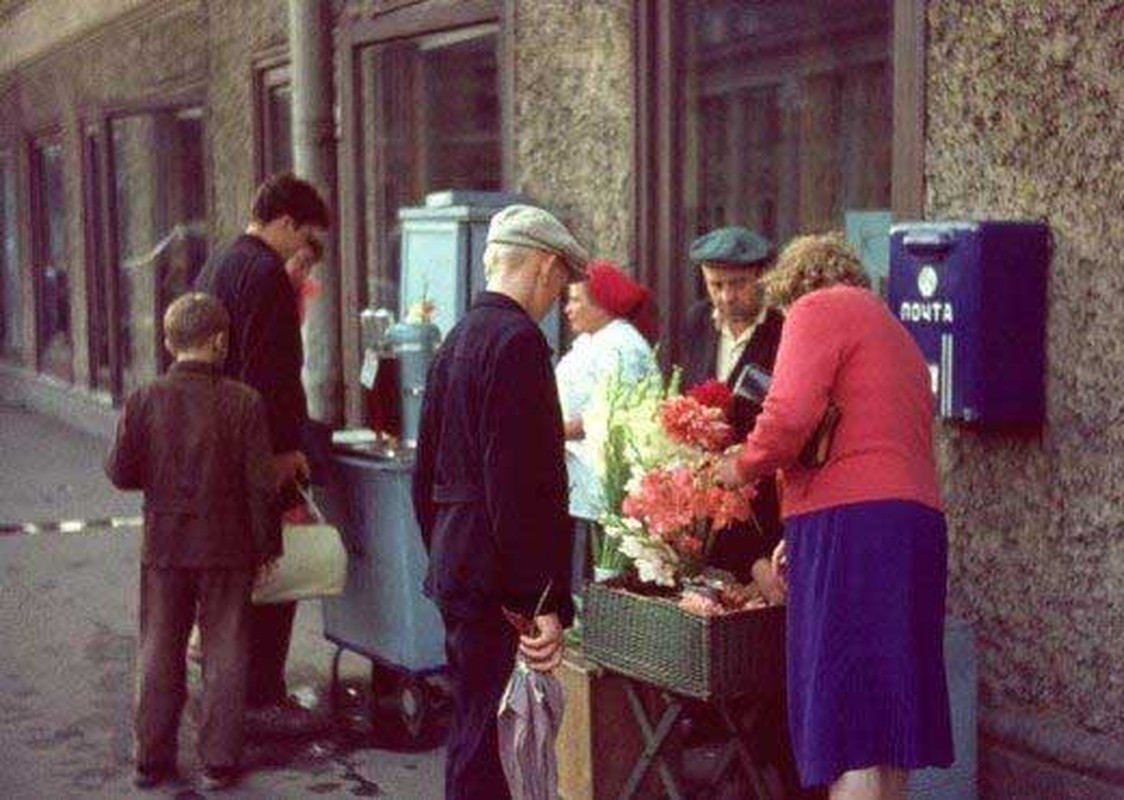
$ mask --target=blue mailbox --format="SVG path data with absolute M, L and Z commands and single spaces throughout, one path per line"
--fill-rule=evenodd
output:
M 915 338 L 928 361 L 938 412 L 942 418 L 981 424 L 1040 424 L 1045 418 L 1045 329 L 1047 270 L 1050 254 L 1049 228 L 1041 222 L 984 222 L 904 223 L 891 227 L 888 299 L 890 307 Z

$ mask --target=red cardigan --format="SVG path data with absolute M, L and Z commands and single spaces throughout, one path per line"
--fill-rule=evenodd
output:
M 784 323 L 772 384 L 762 410 L 738 457 L 739 471 L 750 481 L 781 469 L 782 517 L 858 502 L 889 499 L 913 500 L 938 510 L 942 509 L 932 449 L 932 401 L 930 374 L 919 348 L 879 297 L 864 289 L 837 286 L 808 293 L 792 305 Z M 824 412 L 830 398 L 842 412 L 826 464 L 809 470 L 795 463 L 800 451 Z

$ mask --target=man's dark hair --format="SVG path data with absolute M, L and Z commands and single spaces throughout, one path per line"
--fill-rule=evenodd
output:
M 202 292 L 192 292 L 183 295 L 175 300 L 168 308 L 164 317 L 164 332 L 170 350 L 175 354 L 202 346 L 214 335 L 229 329 L 230 321 L 228 313 L 223 305 L 217 298 Z
M 268 177 L 256 190 L 251 211 L 253 220 L 261 224 L 266 224 L 283 216 L 289 216 L 297 226 L 308 225 L 324 229 L 328 229 L 330 222 L 330 214 L 328 208 L 320 194 L 312 184 L 289 173 L 283 173 Z

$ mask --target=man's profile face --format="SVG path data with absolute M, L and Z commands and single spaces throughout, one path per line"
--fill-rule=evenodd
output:
M 758 281 L 765 268 L 761 265 L 746 266 L 736 265 L 703 264 L 702 271 L 708 295 L 715 308 L 722 323 L 742 326 L 750 324 L 760 313 L 763 301 L 761 288 Z
M 318 246 L 322 249 L 322 239 L 325 233 L 322 229 L 310 224 L 297 225 L 291 217 L 285 216 L 283 220 L 283 246 L 286 252 L 281 253 L 283 259 L 287 261 L 303 249 L 316 250 Z

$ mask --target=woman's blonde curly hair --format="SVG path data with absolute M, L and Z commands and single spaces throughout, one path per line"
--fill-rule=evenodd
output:
M 774 266 L 760 279 L 770 305 L 788 306 L 807 293 L 833 285 L 847 285 L 869 288 L 870 282 L 857 255 L 839 232 L 797 236 L 782 250 Z

